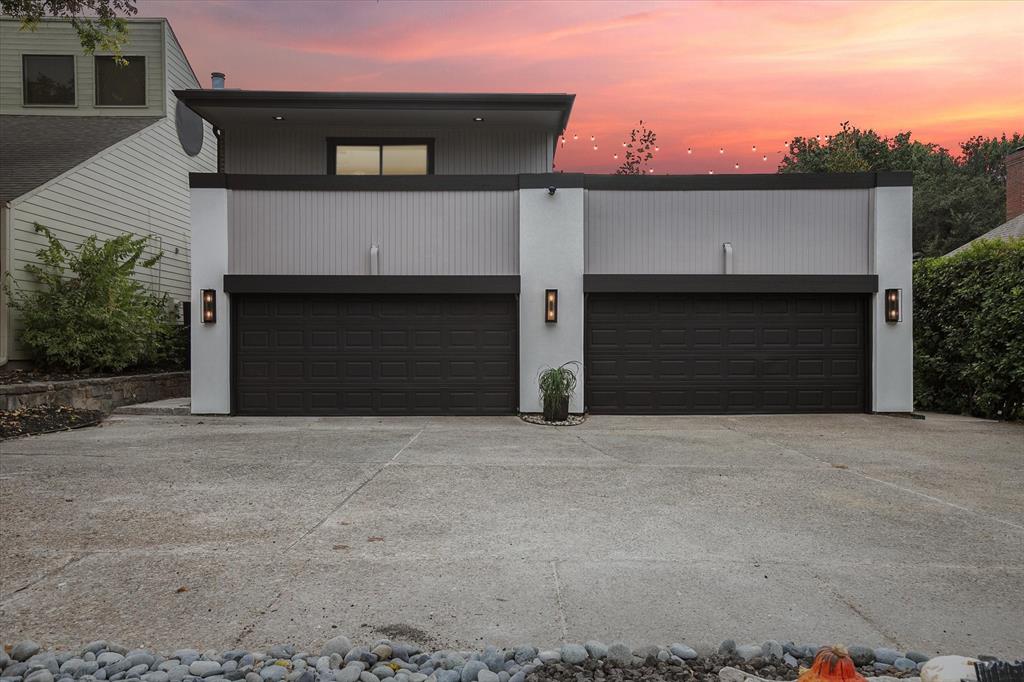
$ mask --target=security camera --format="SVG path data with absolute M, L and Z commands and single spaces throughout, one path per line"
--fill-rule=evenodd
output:
M 557 188 L 554 186 L 549 186 L 547 189 L 549 195 L 553 196 L 556 192 Z

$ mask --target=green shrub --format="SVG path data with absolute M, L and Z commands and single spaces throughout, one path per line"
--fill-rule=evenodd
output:
M 1024 238 L 1012 241 L 982 240 L 960 254 L 916 262 L 914 268 L 915 393 L 918 408 L 1012 420 L 1024 418 Z
M 39 283 L 38 291 L 24 292 L 7 288 L 13 308 L 19 312 L 23 325 L 18 338 L 31 353 L 36 364 L 46 368 L 87 371 L 119 371 L 131 367 L 176 367 L 182 365 L 185 344 L 173 305 L 166 295 L 153 294 L 132 278 L 136 267 L 154 267 L 162 254 L 146 259 L 142 255 L 149 239 L 125 234 L 102 243 L 92 235 L 73 251 L 64 246 L 49 229 L 36 223 L 35 230 L 46 237 L 48 245 L 37 252 L 39 262 L 24 267 Z

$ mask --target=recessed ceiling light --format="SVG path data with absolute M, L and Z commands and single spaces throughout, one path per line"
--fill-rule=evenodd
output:
M 276 121 L 283 121 L 284 119 L 285 118 L 281 115 L 274 115 L 273 118 Z
M 477 116 L 473 118 L 474 122 L 483 122 L 484 120 L 484 118 L 480 116 Z

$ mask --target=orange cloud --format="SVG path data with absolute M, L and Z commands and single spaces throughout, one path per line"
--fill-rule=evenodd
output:
M 1016 2 L 561 2 L 380 2 L 376 3 L 238 2 L 190 3 L 159 0 L 139 0 L 141 14 L 168 16 L 198 71 L 224 70 L 235 88 L 342 90 L 548 91 L 577 93 L 572 125 L 586 140 L 597 135 L 599 150 L 582 144 L 558 150 L 560 169 L 608 170 L 614 167 L 613 148 L 641 117 L 650 123 L 662 142 L 657 172 L 719 172 L 764 170 L 784 141 L 795 135 L 828 134 L 844 120 L 888 134 L 911 129 L 917 137 L 954 149 L 969 135 L 1010 132 L 1024 128 L 1024 12 Z

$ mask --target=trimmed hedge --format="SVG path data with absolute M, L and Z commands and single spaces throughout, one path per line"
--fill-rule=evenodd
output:
M 999 419 L 1018 420 L 1024 418 L 1024 238 L 1011 241 L 983 240 L 958 254 L 919 261 L 914 265 L 914 297 L 915 392 L 917 408 Z

